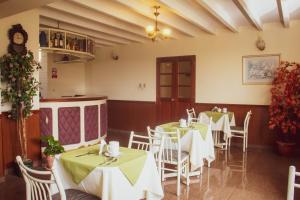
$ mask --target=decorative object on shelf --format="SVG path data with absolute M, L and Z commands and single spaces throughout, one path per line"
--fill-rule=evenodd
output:
M 171 30 L 169 29 L 164 29 L 161 31 L 158 27 L 158 23 L 157 19 L 159 15 L 160 14 L 158 10 L 161 7 L 159 6 L 154 6 L 155 12 L 154 10 L 155 22 L 155 26 L 150 25 L 146 27 L 146 31 L 148 36 L 153 42 L 158 40 L 159 39 L 165 39 L 169 38 L 171 34 Z
M 12 27 L 8 32 L 10 43 L 8 47 L 8 53 L 13 54 L 25 55 L 27 54 L 27 50 L 26 45 L 28 39 L 28 35 L 26 31 L 23 28 L 21 24 L 15 24 L 17 25 L 13 25 Z
M 46 143 L 46 147 L 43 152 L 45 157 L 46 163 L 46 168 L 51 169 L 53 165 L 54 157 L 57 154 L 63 153 L 64 151 L 64 147 L 58 142 L 60 141 L 55 140 L 53 136 L 42 136 L 41 138 L 42 142 L 44 142 Z
M 34 96 L 38 95 L 39 83 L 36 79 L 33 74 L 41 68 L 40 64 L 34 60 L 33 52 L 28 51 L 24 56 L 22 51 L 19 53 L 9 54 L 5 55 L 0 58 L 1 82 L 3 83 L 4 87 L 1 92 L 1 96 L 4 103 L 11 103 L 11 109 L 8 116 L 10 118 L 17 121 L 17 130 L 18 138 L 20 145 L 21 153 L 23 160 L 27 160 L 27 136 L 26 132 L 25 119 L 31 115 L 32 103 Z M 17 152 L 13 152 L 16 154 L 17 155 Z
M 242 61 L 243 59 L 243 84 L 271 84 L 273 80 L 274 75 L 274 71 L 279 67 L 280 63 L 280 55 L 278 54 L 274 54 L 272 55 L 263 55 L 247 56 L 243 56 Z
M 256 42 L 256 47 L 260 50 L 262 51 L 265 50 L 266 45 L 264 40 L 259 36 Z
M 269 113 L 270 117 L 269 122 L 269 129 L 275 129 L 279 132 L 277 142 L 278 152 L 282 155 L 291 155 L 295 148 L 295 144 L 296 134 L 300 134 L 300 83 L 299 79 L 300 75 L 300 64 L 296 63 L 282 62 L 279 68 L 275 72 L 274 79 L 272 84 L 271 93 L 271 103 L 269 109 Z
M 47 36 L 45 32 L 46 31 L 41 31 L 39 37 L 39 42 L 41 47 L 47 47 L 48 46 L 47 41 Z

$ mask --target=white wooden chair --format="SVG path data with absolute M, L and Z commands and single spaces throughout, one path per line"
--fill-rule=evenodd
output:
M 192 109 L 186 109 L 187 114 L 188 118 L 188 124 L 197 123 L 199 121 L 196 115 L 194 108 L 190 108 Z
M 147 127 L 149 136 L 158 135 L 165 135 L 164 140 L 164 148 L 162 156 L 162 180 L 165 180 L 166 178 L 173 177 L 177 177 L 177 193 L 176 191 L 177 196 L 180 196 L 181 187 L 181 176 L 185 177 L 186 181 L 186 185 L 189 185 L 190 181 L 189 176 L 189 163 L 190 165 L 189 157 L 189 153 L 181 150 L 180 135 L 178 128 L 177 131 L 173 132 L 161 132 L 154 130 L 150 129 L 150 127 Z M 170 173 L 165 173 L 168 172 Z
M 294 200 L 294 189 L 296 188 L 300 188 L 300 184 L 298 184 L 295 182 L 296 176 L 300 177 L 300 172 L 296 172 L 296 170 L 295 166 L 290 166 L 289 169 L 288 185 L 287 192 L 288 190 L 287 195 L 287 200 Z
M 141 150 L 148 151 L 152 152 L 156 161 L 158 170 L 159 176 L 161 179 L 162 165 L 162 157 L 164 140 L 164 136 L 159 137 L 159 136 L 150 136 L 136 135 L 132 130 L 130 136 L 129 141 L 128 148 L 133 148 Z
M 74 189 L 70 189 L 64 190 L 61 180 L 53 168 L 49 171 L 39 171 L 31 169 L 25 166 L 20 156 L 17 156 L 16 159 L 17 162 L 21 171 L 26 184 L 26 200 L 83 200 L 100 200 L 100 198 L 90 194 Z M 59 192 L 55 194 L 51 194 L 50 188 L 52 184 L 56 186 Z
M 231 138 L 230 137 L 229 140 L 229 147 L 231 144 L 231 139 L 233 137 L 239 138 L 243 139 L 243 152 L 245 152 L 248 146 L 248 128 L 250 119 L 252 114 L 251 109 L 249 112 L 248 111 L 244 120 L 244 125 L 243 127 L 235 126 L 230 127 L 231 129 Z

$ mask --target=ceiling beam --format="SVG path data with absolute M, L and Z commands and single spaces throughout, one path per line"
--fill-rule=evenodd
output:
M 1 12 L 0 13 L 0 18 L 2 18 L 23 12 L 27 10 L 38 8 L 47 4 L 55 2 L 56 0 L 15 0 L 8 0 L 1 3 L 0 4 L 0 8 Z
M 109 15 L 117 19 L 125 22 L 139 27 L 143 29 L 144 30 L 147 25 L 150 25 L 155 24 L 153 20 L 146 17 L 135 12 L 132 12 L 128 7 L 118 3 L 115 1 L 107 1 L 91 0 L 87 1 L 77 0 L 70 0 L 73 2 L 77 3 L 77 4 L 107 15 Z M 178 38 L 186 35 L 172 29 L 172 33 L 171 38 L 177 39 Z M 161 23 L 158 23 L 158 27 L 163 28 L 167 26 Z M 113 12 L 113 10 L 115 10 L 118 12 Z M 145 35 L 146 35 L 144 31 L 143 33 Z
M 146 38 L 141 37 L 137 35 L 132 34 L 122 30 L 112 28 L 97 22 L 85 19 L 81 17 L 62 12 L 49 8 L 41 8 L 40 11 L 40 16 L 41 16 L 55 20 L 82 27 L 96 31 L 108 34 L 122 38 L 136 42 L 145 42 L 149 40 Z
M 131 43 L 130 41 L 125 39 L 116 37 L 92 30 L 69 24 L 62 22 L 59 23 L 59 28 L 69 31 L 81 34 L 84 34 L 91 37 L 106 41 L 111 42 L 117 44 L 127 44 Z M 52 19 L 49 19 L 44 17 L 40 17 L 40 25 L 46 26 L 49 27 L 57 28 L 57 21 Z
M 282 0 L 277 0 L 278 11 L 279 13 L 280 19 L 284 27 L 288 28 L 290 24 L 290 14 L 288 10 L 286 5 L 286 1 Z
M 216 34 L 215 28 L 211 26 L 211 24 L 204 19 L 202 17 L 198 12 L 194 10 L 192 6 L 191 6 L 186 2 L 182 1 L 166 0 L 160 0 L 158 1 L 170 8 L 178 15 L 190 22 L 207 32 L 211 34 Z
M 90 9 L 86 7 L 77 4 L 73 2 L 63 1 L 59 1 L 48 5 L 48 7 L 64 12 L 76 15 L 86 19 L 110 26 L 114 28 L 121 29 L 128 32 L 138 35 L 142 37 L 146 37 L 145 33 L 143 28 L 127 23 L 126 23 L 108 15 L 98 12 L 94 9 Z M 101 1 L 100 4 L 99 6 L 101 6 Z M 86 3 L 90 4 L 88 2 L 88 1 Z
M 162 8 L 162 9 L 159 10 L 160 14 L 158 18 L 158 21 L 163 23 L 187 35 L 192 37 L 196 37 L 202 33 L 204 32 L 198 27 L 186 21 L 186 20 L 179 16 Z M 115 0 L 118 2 L 130 8 L 134 11 L 149 18 L 154 19 L 155 19 L 155 17 L 153 13 L 154 12 L 153 8 L 153 4 L 150 2 L 145 1 L 127 0 Z
M 259 17 L 254 15 L 252 11 L 250 10 L 245 1 L 246 0 L 232 0 L 235 4 L 240 10 L 242 13 L 247 19 L 257 30 L 261 31 L 263 30 L 262 25 L 262 24 Z
M 207 0 L 196 0 L 197 4 L 198 3 L 204 8 L 212 15 L 217 19 L 225 26 L 230 30 L 235 33 L 239 32 L 238 31 L 238 27 L 237 26 L 232 19 L 224 9 L 220 8 L 220 6 L 215 2 Z
M 109 42 L 108 41 L 100 40 L 96 38 L 92 38 L 96 44 L 99 44 L 107 46 L 114 46 L 117 44 Z

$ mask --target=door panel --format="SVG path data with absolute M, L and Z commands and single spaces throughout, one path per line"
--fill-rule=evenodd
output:
M 164 123 L 172 121 L 178 121 L 180 118 L 185 117 L 185 109 L 189 107 L 190 103 L 193 103 L 195 98 L 195 56 L 180 56 L 176 57 L 171 57 L 157 58 L 157 118 L 160 123 Z

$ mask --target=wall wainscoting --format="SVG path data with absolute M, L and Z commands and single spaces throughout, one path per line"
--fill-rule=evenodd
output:
M 1 116 L 0 126 L 1 126 L 0 132 L 1 132 L 0 142 L 2 141 L 2 153 L 0 149 L 1 158 L 0 159 L 0 178 L 2 173 L 4 174 L 7 169 L 12 167 L 15 159 L 15 156 L 20 153 L 20 147 L 18 143 L 17 133 L 16 126 L 16 122 L 8 118 L 8 113 L 2 113 Z M 39 160 L 41 157 L 40 133 L 39 124 L 39 110 L 34 110 L 31 115 L 26 121 L 26 127 L 28 140 L 27 144 L 28 150 L 28 158 L 34 161 Z
M 251 110 L 253 114 L 249 126 L 249 145 L 254 146 L 272 146 L 276 138 L 274 133 L 268 129 L 268 105 L 252 105 L 230 104 L 194 103 L 188 105 L 185 103 L 178 103 L 177 108 L 178 112 L 176 114 L 177 119 L 182 117 L 186 117 L 186 110 L 187 106 L 194 107 L 197 113 L 204 111 L 211 110 L 214 106 L 223 107 L 227 107 L 229 111 L 234 112 L 237 125 L 243 125 L 243 121 L 247 111 Z M 132 130 L 140 132 L 146 132 L 146 126 L 154 127 L 160 124 L 159 116 L 157 116 L 157 107 L 155 102 L 135 101 L 108 100 L 108 125 L 110 130 L 115 130 L 130 131 Z

